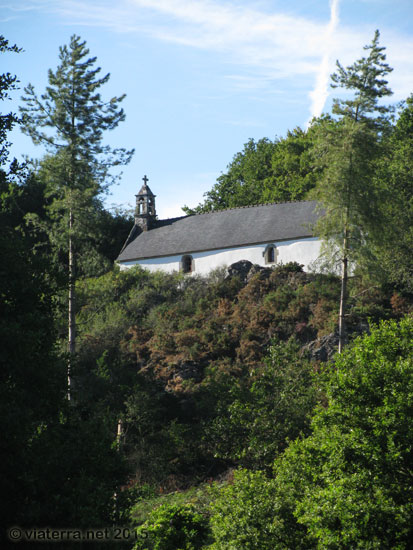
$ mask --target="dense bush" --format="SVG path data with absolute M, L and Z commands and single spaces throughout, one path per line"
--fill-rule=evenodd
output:
M 203 548 L 207 540 L 209 531 L 207 520 L 190 506 L 185 505 L 181 506 L 175 505 L 163 505 L 153 510 L 146 522 L 137 528 L 137 534 L 138 540 L 134 548 L 136 550 L 199 550 Z
M 319 409 L 312 422 L 313 433 L 307 438 L 293 442 L 275 464 L 275 478 L 268 479 L 261 473 L 240 472 L 235 478 L 234 484 L 220 490 L 213 506 L 212 527 L 218 549 L 271 548 L 275 550 L 320 548 L 333 550 L 353 548 L 406 550 L 411 547 L 413 518 L 412 464 L 413 412 L 413 320 L 410 316 L 398 324 L 394 321 L 383 323 L 336 359 L 336 363 L 325 375 L 325 390 L 329 407 Z
M 311 414 L 317 400 L 317 390 L 313 380 L 313 365 L 299 356 L 299 346 L 293 339 L 286 343 L 272 345 L 263 364 L 250 371 L 250 378 L 240 383 L 235 382 L 228 389 L 229 399 L 217 402 L 217 415 L 210 427 L 206 429 L 206 438 L 210 440 L 217 456 L 231 460 L 251 469 L 264 468 L 271 468 L 274 458 L 284 450 L 289 440 L 308 433 Z

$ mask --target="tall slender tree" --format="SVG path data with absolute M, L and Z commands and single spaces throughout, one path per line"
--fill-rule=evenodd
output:
M 49 69 L 48 78 L 49 85 L 39 98 L 31 84 L 26 87 L 21 110 L 23 132 L 30 136 L 35 144 L 43 144 L 49 154 L 40 164 L 49 186 L 50 213 L 54 221 L 54 236 L 59 235 L 60 248 L 63 240 L 66 244 L 68 285 L 68 343 L 69 357 L 68 382 L 70 399 L 71 366 L 76 347 L 75 304 L 76 261 L 79 254 L 83 234 L 95 202 L 111 181 L 110 168 L 116 165 L 123 165 L 129 162 L 133 153 L 124 149 L 113 149 L 102 143 L 104 131 L 115 129 L 126 117 L 120 105 L 125 95 L 104 101 L 98 91 L 110 78 L 109 73 L 99 79 L 100 67 L 95 67 L 96 57 L 88 57 L 89 51 L 79 36 L 73 35 L 68 46 L 60 47 L 60 63 L 55 72 Z
M 379 201 L 379 189 L 374 183 L 374 175 L 377 159 L 380 153 L 381 138 L 388 125 L 392 108 L 378 103 L 380 99 L 393 93 L 384 77 L 393 70 L 385 61 L 384 47 L 379 47 L 379 31 L 376 31 L 372 43 L 364 47 L 368 54 L 345 69 L 337 60 L 337 72 L 331 76 L 333 88 L 341 88 L 353 92 L 353 96 L 333 100 L 333 117 L 326 117 L 325 122 L 319 126 L 316 156 L 323 169 L 323 175 L 317 190 L 317 197 L 324 211 L 317 228 L 319 235 L 324 239 L 325 251 L 331 252 L 336 262 L 338 253 L 341 264 L 341 289 L 339 319 L 339 352 L 341 352 L 346 338 L 345 316 L 349 262 L 359 263 L 369 250 L 369 239 L 379 230 L 381 222 L 377 206 Z

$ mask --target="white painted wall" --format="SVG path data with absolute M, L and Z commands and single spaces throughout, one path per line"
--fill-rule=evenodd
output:
M 204 275 L 208 274 L 212 270 L 218 267 L 228 266 L 240 260 L 248 260 L 254 264 L 268 267 L 275 264 L 265 264 L 264 252 L 268 244 L 274 244 L 276 247 L 276 263 L 286 263 L 291 261 L 295 261 L 304 265 L 304 270 L 308 270 L 310 264 L 318 258 L 320 251 L 320 241 L 316 238 L 306 238 L 293 241 L 285 241 L 233 248 L 224 249 L 202 252 L 195 252 L 191 254 L 194 260 L 194 269 L 193 273 Z M 177 255 L 168 257 L 154 258 L 124 262 L 120 262 L 121 269 L 126 269 L 138 264 L 151 271 L 163 271 L 168 272 L 179 271 L 182 255 Z

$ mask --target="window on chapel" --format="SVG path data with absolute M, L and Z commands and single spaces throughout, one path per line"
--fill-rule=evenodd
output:
M 181 260 L 181 269 L 183 273 L 189 273 L 193 271 L 194 271 L 194 264 L 192 256 L 188 255 L 184 255 Z
M 271 264 L 276 263 L 276 258 L 277 254 L 276 247 L 273 245 L 268 245 L 265 251 L 265 263 L 267 264 Z

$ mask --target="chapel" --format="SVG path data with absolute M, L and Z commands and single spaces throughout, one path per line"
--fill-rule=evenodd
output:
M 307 201 L 266 204 L 222 210 L 161 220 L 157 218 L 154 195 L 148 185 L 148 179 L 145 175 L 143 185 L 136 196 L 135 223 L 117 259 L 121 269 L 127 269 L 137 264 L 151 271 L 161 270 L 167 272 L 180 271 L 185 273 L 206 275 L 215 268 L 228 266 L 241 260 L 246 260 L 264 267 L 294 261 L 303 264 L 306 271 L 320 254 L 320 240 L 314 236 L 312 229 L 318 217 L 315 201 Z

